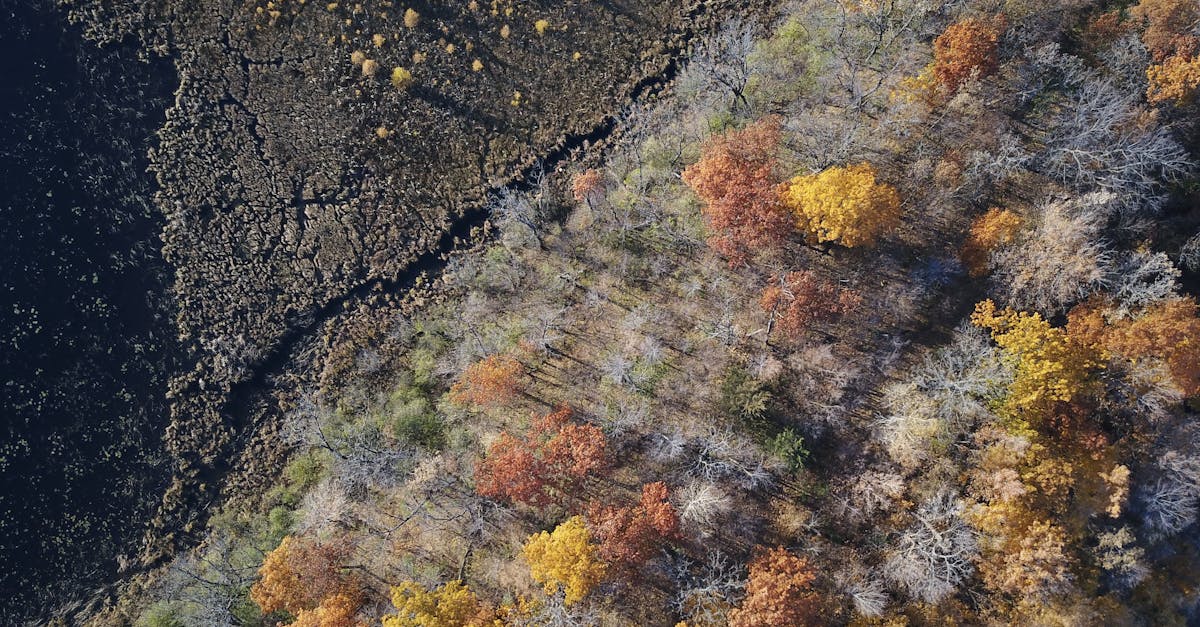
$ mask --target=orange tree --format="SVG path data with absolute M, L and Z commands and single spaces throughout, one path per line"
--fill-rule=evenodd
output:
M 534 421 L 527 433 L 518 438 L 504 432 L 491 446 L 485 457 L 476 464 L 475 473 L 476 490 L 480 495 L 535 506 L 543 506 L 561 499 L 577 489 L 587 476 L 596 474 L 606 468 L 607 441 L 602 432 L 593 425 L 570 423 L 571 409 L 563 408 Z
M 987 21 L 976 18 L 968 18 L 950 26 L 933 42 L 934 60 L 930 69 L 940 85 L 950 92 L 956 91 L 967 81 L 973 77 L 980 78 L 994 73 L 998 67 L 997 52 L 1003 25 L 1002 20 Z
M 1001 246 L 1012 243 L 1023 224 L 1021 217 L 1013 211 L 993 207 L 972 222 L 968 236 L 961 249 L 960 256 L 972 277 L 981 277 L 987 273 L 991 253 Z
M 1165 366 L 1173 384 L 1187 397 L 1200 396 L 1200 319 L 1196 316 L 1200 309 L 1191 297 L 1167 300 L 1150 307 L 1137 318 L 1118 320 L 1108 323 L 1096 304 L 1087 304 L 1077 307 L 1070 313 L 1067 331 L 1072 336 L 1131 361 L 1158 360 Z
M 799 226 L 818 242 L 833 242 L 849 247 L 871 245 L 884 233 L 899 226 L 901 214 L 899 196 L 891 185 L 877 182 L 875 169 L 867 162 L 841 167 L 833 167 L 816 174 L 796 176 L 784 187 L 781 196 L 783 204 L 794 216 Z
M 523 366 L 516 359 L 503 355 L 493 354 L 467 367 L 458 380 L 451 388 L 450 392 L 452 400 L 457 403 L 487 406 L 503 404 L 511 400 L 521 391 L 520 378 L 523 372 Z
M 350 555 L 351 547 L 341 539 L 319 541 L 313 538 L 286 536 L 279 546 L 267 555 L 259 571 L 260 579 L 251 588 L 251 598 L 265 614 L 281 611 L 296 615 L 303 611 L 315 609 L 327 599 L 340 595 L 346 598 L 335 602 L 342 604 L 359 599 L 358 580 L 344 572 L 343 565 Z
M 712 232 L 709 245 L 734 263 L 744 262 L 752 252 L 780 247 L 795 229 L 789 216 L 780 204 L 776 188 L 777 152 L 781 134 L 778 119 L 766 118 L 744 128 L 711 138 L 705 145 L 700 159 L 682 173 L 682 178 L 705 204 L 702 211 Z
M 810 586 L 816 577 L 806 561 L 779 546 L 768 550 L 757 550 L 754 558 L 749 564 L 745 598 L 741 606 L 730 613 L 730 623 L 731 627 L 779 627 L 822 624 L 823 620 L 819 613 L 819 597 Z
M 322 600 L 318 606 L 311 610 L 302 610 L 296 614 L 295 620 L 291 623 L 291 627 L 366 627 L 367 623 L 355 618 L 362 601 L 358 596 L 344 593 L 337 593 Z

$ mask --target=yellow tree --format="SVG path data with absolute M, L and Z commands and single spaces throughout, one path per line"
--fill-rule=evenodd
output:
M 1149 102 L 1158 103 L 1170 101 L 1180 105 L 1186 104 L 1193 99 L 1200 85 L 1200 56 L 1190 56 L 1182 54 L 1177 54 L 1168 58 L 1162 63 L 1150 65 L 1146 71 L 1148 82 L 1146 97 Z
M 891 185 L 877 182 L 874 167 L 867 162 L 841 167 L 833 167 L 816 174 L 797 176 L 784 186 L 781 197 L 782 203 L 795 217 L 800 228 L 820 242 L 835 242 L 848 247 L 853 247 L 873 244 L 881 234 L 898 226 L 901 214 L 899 196 Z
M 993 338 L 1015 364 L 1016 374 L 1009 390 L 1008 405 L 1014 409 L 1029 411 L 1041 416 L 1054 402 L 1069 402 L 1086 386 L 1093 371 L 1102 365 L 1100 353 L 1091 346 L 1075 340 L 1062 329 L 1053 327 L 1037 313 L 1017 312 L 1010 309 L 999 311 L 990 299 L 978 304 L 971 318 L 974 325 L 990 329 Z
M 530 537 L 523 548 L 523 555 L 529 565 L 533 579 L 543 585 L 546 594 L 554 594 L 561 588 L 565 593 L 564 602 L 569 605 L 581 599 L 601 581 L 606 571 L 606 566 L 597 555 L 598 546 L 593 543 L 589 530 L 581 516 L 574 516 L 558 526 L 551 532 L 541 532 Z
M 398 612 L 393 615 L 385 615 L 382 619 L 382 627 L 476 627 L 495 624 L 495 612 L 460 581 L 453 580 L 432 591 L 412 581 L 406 581 L 391 589 L 392 601 Z

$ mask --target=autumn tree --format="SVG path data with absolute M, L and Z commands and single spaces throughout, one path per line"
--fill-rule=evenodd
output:
M 760 305 L 763 311 L 770 313 L 774 324 L 785 338 L 796 339 L 803 335 L 813 323 L 835 320 L 857 309 L 861 304 L 861 297 L 852 290 L 838 287 L 819 278 L 811 271 L 800 271 L 772 277 L 770 285 L 764 290 L 760 298 Z
M 1161 61 L 1174 53 L 1180 44 L 1188 45 L 1183 41 L 1200 19 L 1200 8 L 1194 0 L 1143 0 L 1129 10 L 1130 17 L 1143 27 L 1142 40 L 1155 59 Z
M 368 622 L 356 619 L 356 615 L 361 605 L 361 600 L 358 595 L 343 593 L 337 593 L 322 600 L 318 606 L 311 610 L 302 610 L 296 614 L 295 620 L 291 623 L 291 627 L 366 627 Z
M 1133 363 L 1144 361 L 1161 361 L 1168 371 L 1172 382 L 1186 397 L 1200 395 L 1200 321 L 1196 301 L 1189 297 L 1165 300 L 1149 308 L 1138 318 L 1107 321 L 1098 305 L 1091 303 L 1074 308 L 1068 318 L 1067 332 L 1082 341 L 1100 347 Z
M 588 527 L 599 544 L 598 554 L 603 561 L 615 567 L 635 567 L 645 563 L 664 542 L 676 537 L 679 527 L 679 517 L 669 500 L 667 487 L 662 481 L 644 485 L 639 503 L 632 507 L 615 507 L 593 504 L 589 509 L 586 519 Z
M 493 354 L 467 367 L 458 380 L 450 389 L 451 399 L 456 403 L 486 406 L 500 405 L 511 401 L 521 390 L 520 378 L 523 373 L 523 366 L 515 359 L 506 355 Z
M 835 242 L 847 247 L 870 246 L 884 233 L 899 226 L 901 213 L 899 196 L 891 185 L 877 182 L 874 167 L 867 162 L 841 167 L 833 167 L 816 174 L 796 176 L 784 188 L 781 196 L 784 207 L 792 213 L 800 227 L 818 242 Z
M 983 277 L 987 272 L 992 252 L 1001 247 L 1013 242 L 1023 223 L 1022 217 L 1010 210 L 993 207 L 972 222 L 968 236 L 961 249 L 960 256 L 971 277 Z
M 578 202 L 584 202 L 590 206 L 594 204 L 604 195 L 604 178 L 602 173 L 595 169 L 589 169 L 576 174 L 573 178 L 571 184 L 573 198 Z
M 1074 565 L 1067 548 L 1068 540 L 1059 526 L 1038 517 L 1017 501 L 1004 501 L 981 507 L 974 513 L 975 523 L 991 533 L 985 540 L 987 548 L 978 565 L 985 585 L 996 591 L 1018 597 L 1044 598 L 1065 592 L 1074 578 L 1071 570 Z
M 1152 103 L 1173 102 L 1179 106 L 1191 102 L 1200 86 L 1200 56 L 1177 54 L 1168 58 L 1161 63 L 1149 66 L 1146 71 L 1148 82 L 1146 96 L 1147 100 Z
M 695 192 L 704 204 L 702 211 L 712 233 L 708 243 L 732 263 L 744 262 L 752 253 L 781 246 L 792 233 L 794 226 L 786 210 L 781 206 L 777 191 L 777 152 L 781 137 L 779 122 L 776 118 L 766 118 L 744 128 L 711 138 L 704 146 L 701 159 L 683 171 L 682 178 Z
M 259 570 L 260 580 L 251 587 L 251 598 L 265 614 L 281 611 L 296 615 L 303 611 L 313 610 L 336 595 L 343 595 L 349 599 L 357 599 L 358 582 L 353 576 L 344 572 L 343 567 L 350 554 L 350 546 L 341 540 L 319 541 L 313 538 L 286 536 L 279 546 L 268 554 Z M 334 607 L 327 607 L 326 613 L 334 613 Z M 345 600 L 330 602 L 344 605 Z
M 788 627 L 824 623 L 819 614 L 819 596 L 811 589 L 815 575 L 805 559 L 797 556 L 779 546 L 766 550 L 759 549 L 748 567 L 748 576 L 745 598 L 740 607 L 730 612 L 730 626 L 735 627 Z
M 462 581 L 452 580 L 432 591 L 409 580 L 391 589 L 392 603 L 398 612 L 382 617 L 382 627 L 480 627 L 494 624 L 495 610 L 480 600 Z
M 561 590 L 565 593 L 564 602 L 570 605 L 580 600 L 603 579 L 607 566 L 599 557 L 598 550 L 582 517 L 574 516 L 558 526 L 551 532 L 542 531 L 529 537 L 522 552 L 530 568 L 531 575 L 535 581 L 543 585 L 546 594 L 555 594 Z
M 998 69 L 997 53 L 999 40 L 1004 28 L 1003 20 L 998 18 L 990 21 L 974 18 L 967 18 L 948 27 L 933 43 L 934 57 L 931 71 L 941 85 L 950 92 L 956 91 L 970 79 L 986 77 Z
M 585 478 L 598 473 L 606 467 L 607 440 L 596 426 L 570 423 L 571 409 L 564 408 L 535 420 L 527 433 L 518 438 L 504 432 L 493 444 L 485 457 L 477 463 L 475 471 L 476 490 L 480 495 L 535 506 L 542 506 L 563 498 L 578 488 Z
M 971 318 L 975 325 L 991 330 L 992 337 L 1014 363 L 1016 374 L 1009 388 L 1007 404 L 1015 409 L 1042 413 L 1052 402 L 1070 402 L 1089 382 L 1093 371 L 1101 367 L 1100 355 L 1093 347 L 1069 336 L 1065 330 L 1053 327 L 1037 313 L 1019 312 L 1008 309 L 997 311 L 994 302 L 987 300 L 978 304 Z

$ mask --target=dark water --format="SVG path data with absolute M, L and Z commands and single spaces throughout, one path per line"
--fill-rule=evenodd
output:
M 132 45 L 100 49 L 83 39 L 48 0 L 0 0 L 0 426 L 0 624 L 8 624 L 84 597 L 117 575 L 119 557 L 137 546 L 150 504 L 158 498 L 164 478 L 160 436 L 166 423 L 165 382 L 175 351 L 168 304 L 163 296 L 170 274 L 158 255 L 159 215 L 151 203 L 155 181 L 146 172 L 146 153 L 171 98 L 176 79 L 169 61 L 140 62 Z

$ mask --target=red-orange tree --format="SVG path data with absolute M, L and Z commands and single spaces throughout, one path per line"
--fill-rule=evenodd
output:
M 816 577 L 805 559 L 798 557 L 779 546 L 765 551 L 760 549 L 748 566 L 748 578 L 745 598 L 740 608 L 733 610 L 730 615 L 730 626 L 735 627 L 778 627 L 807 625 L 823 623 L 818 613 L 820 600 L 810 586 Z
M 602 432 L 593 425 L 570 423 L 571 409 L 564 408 L 534 421 L 527 433 L 519 437 L 504 433 L 492 444 L 484 458 L 477 463 L 475 470 L 476 491 L 483 496 L 536 506 L 541 506 L 563 499 L 580 486 L 587 476 L 597 474 L 607 467 L 607 442 Z
M 975 18 L 969 18 L 949 26 L 934 42 L 934 59 L 931 70 L 941 85 L 950 92 L 954 92 L 972 77 L 980 78 L 994 73 L 998 67 L 997 52 L 1002 26 L 1001 21 L 990 22 Z
M 760 298 L 760 305 L 764 311 L 774 315 L 775 326 L 786 339 L 797 339 L 815 322 L 835 320 L 861 306 L 861 298 L 852 290 L 838 287 L 817 277 L 814 273 L 807 271 L 789 272 L 784 277 L 772 277 L 771 283 L 763 292 Z
M 520 378 L 523 372 L 523 366 L 515 359 L 505 355 L 493 354 L 467 367 L 458 380 L 451 388 L 450 392 L 452 400 L 457 403 L 487 406 L 503 404 L 511 400 L 521 391 Z
M 643 485 L 640 502 L 634 507 L 615 507 L 592 504 L 586 518 L 589 529 L 600 544 L 599 557 L 613 567 L 633 567 L 643 565 L 662 543 L 675 537 L 678 532 L 679 520 L 677 513 L 669 501 L 668 487 L 662 482 Z
M 260 579 L 251 588 L 251 599 L 267 614 L 281 610 L 295 615 L 318 608 L 324 601 L 340 595 L 345 598 L 335 602 L 341 605 L 359 598 L 359 583 L 353 576 L 345 573 L 343 567 L 351 552 L 351 547 L 342 540 L 319 541 L 313 538 L 287 536 L 279 546 L 267 555 L 259 571 Z
M 685 170 L 681 176 L 704 203 L 703 213 L 712 232 L 708 243 L 733 264 L 745 261 L 751 253 L 781 246 L 794 230 L 793 220 L 781 204 L 777 188 L 777 151 L 781 136 L 779 121 L 774 118 L 766 118 L 744 128 L 713 137 L 705 144 L 700 160 Z

